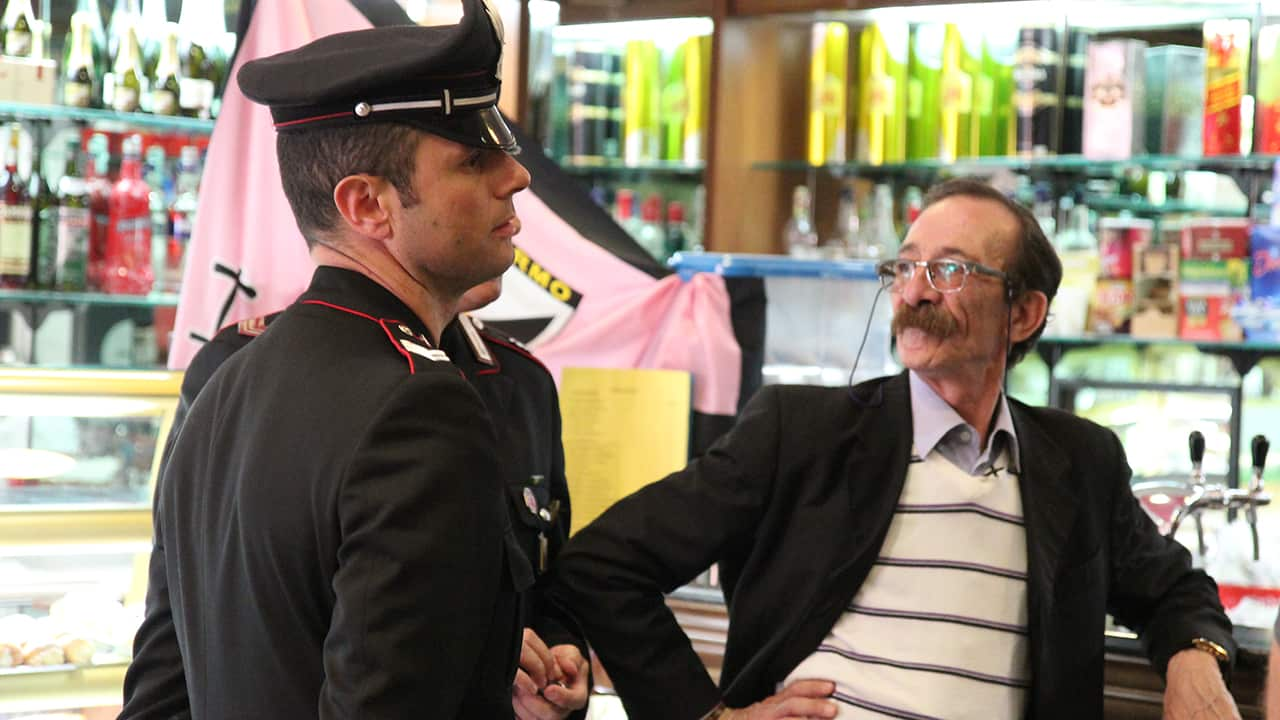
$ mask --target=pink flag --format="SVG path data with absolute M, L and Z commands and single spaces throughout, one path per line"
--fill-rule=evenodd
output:
M 205 163 L 196 218 L 188 250 L 168 367 L 185 368 L 201 343 L 194 335 L 207 339 L 217 332 L 220 323 L 263 315 L 286 307 L 306 288 L 314 268 L 281 186 L 275 151 L 275 132 L 268 108 L 245 99 L 234 79 L 236 70 L 246 61 L 292 49 L 328 34 L 370 27 L 369 21 L 351 3 L 335 0 L 268 0 L 257 4 L 228 79 Z

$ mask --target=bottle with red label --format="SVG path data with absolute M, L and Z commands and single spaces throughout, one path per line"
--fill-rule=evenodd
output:
M 86 190 L 89 198 L 90 220 L 89 246 L 86 275 L 89 288 L 93 290 L 103 290 L 105 286 L 107 243 L 112 185 L 109 176 L 109 149 L 107 135 L 95 134 L 89 141 L 87 157 Z
M 151 233 L 150 188 L 142 177 L 142 141 L 140 135 L 131 135 L 123 140 L 121 170 L 110 196 L 106 251 L 104 262 L 106 273 L 102 286 L 106 292 L 116 294 L 147 294 L 153 289 L 154 276 L 151 260 Z
M 185 146 L 181 149 L 177 185 L 177 194 L 170 211 L 172 231 L 167 244 L 162 289 L 168 292 L 178 292 L 181 283 L 185 254 L 192 232 L 198 200 L 197 194 L 200 175 L 200 161 L 199 148 L 195 146 Z

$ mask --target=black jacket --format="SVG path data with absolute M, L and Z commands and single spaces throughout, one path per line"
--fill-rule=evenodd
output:
M 126 680 L 124 718 L 178 717 L 207 718 L 510 718 L 510 689 L 520 643 L 520 591 L 532 582 L 530 567 L 517 547 L 505 506 L 494 430 L 480 399 L 457 368 L 428 346 L 424 325 L 392 294 L 356 272 L 320 267 L 308 291 L 255 342 L 225 362 L 199 394 L 173 444 L 157 492 L 148 610 Z
M 622 500 L 572 539 L 559 558 L 550 594 L 576 612 L 633 720 L 698 718 L 722 697 L 734 708 L 761 700 L 818 646 L 868 574 L 887 533 L 905 478 L 913 435 L 906 373 L 848 388 L 766 387 L 751 402 L 732 431 L 689 467 Z M 1125 455 L 1114 433 L 1067 413 L 1010 401 L 1022 461 L 1021 487 L 1028 546 L 1028 580 L 1032 683 L 1028 714 L 1034 718 L 1096 718 L 1102 715 L 1104 619 L 1108 611 L 1120 622 L 1141 632 L 1154 665 L 1162 673 L 1170 656 L 1200 636 L 1235 651 L 1230 629 L 1211 578 L 1193 568 L 1183 547 L 1161 536 L 1131 495 Z M 720 690 L 713 683 L 662 598 L 718 560 L 730 619 Z

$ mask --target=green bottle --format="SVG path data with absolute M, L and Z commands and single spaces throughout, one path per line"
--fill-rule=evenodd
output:
M 3 55 L 17 57 L 32 57 L 35 44 L 35 16 L 30 0 L 11 0 L 0 22 L 0 33 L 4 37 L 1 43 Z
M 181 85 L 181 67 L 178 47 L 179 43 L 178 26 L 173 23 L 168 23 L 165 29 L 160 51 L 150 83 L 150 99 L 149 106 L 150 112 L 159 115 L 177 115 L 180 109 Z
M 140 49 L 135 24 L 129 24 L 125 26 L 113 68 L 114 86 L 110 107 L 119 112 L 134 112 L 138 110 L 143 89 L 143 72 Z
M 81 154 L 80 141 L 78 137 L 67 140 L 65 170 L 57 185 L 56 254 L 55 284 L 58 290 L 81 292 L 87 290 L 87 272 L 91 224 L 90 197 L 81 164 Z
M 67 38 L 68 54 L 63 66 L 63 88 L 62 101 L 64 105 L 75 107 L 93 107 L 97 100 L 98 75 L 94 54 L 91 20 L 85 13 L 75 12 L 70 19 L 70 28 Z
M 31 267 L 29 284 L 33 289 L 50 290 L 55 286 L 57 234 L 57 199 L 40 170 L 38 154 L 33 160 L 28 193 L 32 200 Z

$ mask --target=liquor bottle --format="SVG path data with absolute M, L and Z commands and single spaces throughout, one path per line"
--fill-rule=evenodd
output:
M 89 140 L 86 190 L 89 195 L 90 219 L 90 236 L 86 275 L 90 289 L 103 291 L 107 272 L 107 246 L 110 222 L 110 200 L 112 185 L 109 176 L 110 153 L 107 135 L 96 134 Z
M 119 178 L 112 188 L 109 207 L 109 223 L 106 247 L 104 288 L 108 293 L 145 294 L 151 291 L 154 278 L 151 262 L 151 229 L 149 187 L 142 177 L 141 135 L 131 135 L 122 142 L 122 160 Z
M 1016 148 L 1018 153 L 1028 155 L 1042 155 L 1058 153 L 1063 111 L 1061 100 L 1064 76 L 1060 34 L 1056 27 L 1033 25 L 1022 27 L 1019 32 L 1019 44 L 1015 54 L 1014 81 L 1014 105 L 1017 113 Z M 1075 145 L 1079 148 L 1079 134 Z
M 857 257 L 876 260 L 892 257 L 898 250 L 898 237 L 893 218 L 893 199 L 891 186 L 884 184 L 878 184 L 873 189 L 872 209 L 867 222 L 862 225 L 859 236 Z
M 0 33 L 3 37 L 2 43 L 2 54 L 7 56 L 22 57 L 31 57 L 35 41 L 35 15 L 30 0 L 11 0 L 0 22 Z
M 216 85 L 215 57 L 219 51 L 216 43 L 221 39 L 213 34 L 225 30 L 225 21 L 212 17 L 208 10 L 216 4 L 208 0 L 183 0 L 179 18 L 179 52 L 182 76 L 179 102 L 182 116 L 211 118 Z M 220 28 L 209 27 L 210 21 L 220 23 Z
M 64 105 L 75 107 L 90 107 L 94 105 L 97 82 L 97 70 L 94 53 L 91 19 L 86 13 L 76 12 L 71 16 L 67 42 L 69 47 L 63 73 L 63 90 L 62 101 Z
M 688 249 L 687 235 L 685 227 L 684 208 L 683 204 L 678 201 L 672 201 L 668 204 L 667 215 L 665 257 L 669 258 L 674 254 Z
M 615 221 L 634 239 L 638 234 L 640 221 L 635 215 L 635 196 L 633 190 L 622 188 L 617 191 L 615 201 Z
M 57 186 L 56 257 L 55 284 L 58 290 L 73 291 L 88 290 L 87 275 L 91 217 L 89 192 L 81 169 L 79 137 L 68 140 L 66 148 L 66 166 Z
M 815 22 L 811 32 L 811 45 L 808 112 L 809 120 L 808 143 L 808 162 L 813 165 L 845 162 L 847 158 L 847 103 L 849 39 L 849 29 L 845 22 Z
M 3 193 L 3 206 L 0 215 L 0 288 L 21 288 L 27 285 L 31 259 L 32 209 L 28 189 L 19 174 L 19 150 L 21 139 L 21 127 L 16 123 L 9 126 L 9 141 L 5 155 L 4 171 L 0 178 L 0 189 Z
M 923 210 L 923 191 L 917 186 L 907 186 L 904 192 L 902 204 L 903 206 L 903 213 L 902 234 L 904 235 L 919 216 Z
M 159 282 L 163 277 L 168 250 L 167 245 L 171 232 L 170 208 L 173 196 L 173 184 L 169 177 L 167 169 L 167 158 L 164 146 L 154 145 L 147 149 L 144 155 L 143 176 L 149 188 L 148 194 L 151 230 L 151 246 L 149 255 L 154 278 Z
M 151 76 L 149 111 L 158 115 L 178 115 L 182 79 L 178 48 L 179 43 L 178 26 L 169 22 L 164 29 L 159 53 L 154 72 Z
M 685 82 L 685 43 L 675 48 L 666 66 L 661 91 L 660 114 L 660 160 L 679 162 L 683 160 L 684 148 L 685 123 L 688 113 L 688 94 Z
M 939 146 L 941 110 L 939 104 L 943 44 L 946 25 L 939 23 L 922 23 L 912 28 L 910 39 L 910 53 L 907 94 L 907 156 L 909 160 L 931 160 L 939 157 Z
M 859 43 L 860 60 L 859 67 L 861 98 L 859 105 L 856 143 L 857 159 L 873 164 L 893 163 L 905 161 L 907 139 L 906 128 L 908 64 L 910 31 L 907 24 L 899 22 L 876 22 L 863 29 Z
M 660 261 L 665 260 L 665 233 L 661 223 L 661 198 L 655 193 L 646 198 L 642 206 L 641 220 L 636 237 L 637 241 L 646 252 L 655 259 Z
M 792 200 L 793 211 L 783 230 L 783 243 L 792 257 L 811 258 L 818 258 L 818 237 L 814 229 L 811 218 L 811 193 L 806 185 L 798 185 L 793 189 Z
M 711 35 L 698 35 L 689 38 L 684 44 L 684 62 L 686 106 L 687 112 L 684 118 L 684 130 L 682 159 L 687 164 L 694 164 L 705 161 L 706 130 L 710 99 L 709 85 L 710 75 Z
M 138 110 L 144 89 L 144 76 L 138 39 L 136 24 L 126 24 L 123 29 L 124 34 L 120 42 L 113 67 L 114 85 L 110 104 L 113 109 L 120 112 L 133 112 Z
M 53 289 L 55 281 L 56 261 L 56 236 L 57 200 L 40 169 L 41 164 L 33 147 L 32 152 L 31 171 L 28 183 L 28 192 L 32 205 L 32 230 L 30 238 L 31 253 L 28 286 L 34 289 Z
M 164 45 L 166 30 L 169 23 L 165 0 L 143 0 L 142 5 L 140 39 L 142 50 L 144 69 L 149 78 L 154 75 Z
M 625 45 L 625 76 L 623 88 L 623 159 L 628 164 L 638 164 L 659 159 L 660 133 L 660 113 L 659 100 L 661 93 L 659 73 L 660 57 L 656 44 L 650 40 L 630 40 Z
M 843 185 L 840 190 L 837 213 L 836 234 L 825 244 L 832 249 L 831 254 L 836 255 L 834 248 L 839 248 L 839 256 L 857 256 L 860 222 L 854 190 L 851 185 Z
M 71 77 L 75 65 L 80 64 L 71 57 L 81 48 L 75 40 L 76 24 L 85 24 L 89 30 L 93 93 L 90 98 L 90 107 L 102 107 L 101 94 L 104 74 L 108 71 L 111 58 L 107 53 L 106 35 L 97 0 L 78 0 L 76 7 L 69 21 L 63 54 L 63 69 L 64 87 L 67 78 Z M 63 104 L 73 104 L 66 101 L 64 95 Z
M 196 146 L 184 146 L 180 152 L 177 193 L 170 212 L 171 222 L 171 232 L 168 239 L 165 266 L 162 282 L 162 290 L 175 293 L 179 290 L 182 278 L 186 253 L 192 233 L 198 201 L 197 192 L 201 173 L 199 150 Z
M 135 27 L 135 33 L 141 22 L 142 16 L 138 0 L 116 0 L 107 27 L 107 37 L 109 57 L 114 58 L 118 54 L 120 46 L 125 37 L 125 28 L 129 26 Z

